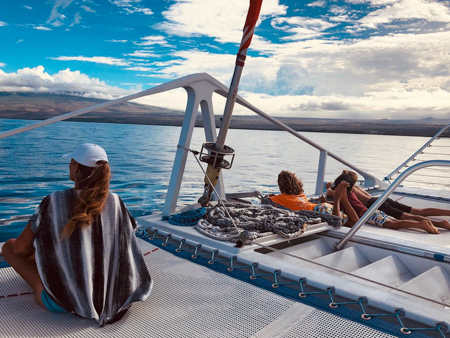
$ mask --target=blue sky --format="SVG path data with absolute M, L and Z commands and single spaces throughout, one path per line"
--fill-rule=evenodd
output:
M 308 117 L 367 118 L 450 118 L 450 1 L 416 0 L 323 0 L 309 1 L 287 0 L 264 0 L 259 21 L 243 73 L 239 94 L 264 111 L 274 115 Z M 50 93 L 67 93 L 89 97 L 110 99 L 129 94 L 193 73 L 206 72 L 228 86 L 234 69 L 234 63 L 249 2 L 245 0 L 49 0 L 44 1 L 2 0 L 0 4 L 0 91 L 20 91 Z M 143 99 L 139 102 L 174 109 L 184 109 L 185 102 L 177 91 Z M 224 100 L 217 99 L 216 114 L 223 110 Z M 246 113 L 238 108 L 237 113 Z

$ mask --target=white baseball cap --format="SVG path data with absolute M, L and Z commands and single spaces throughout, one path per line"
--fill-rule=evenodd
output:
M 99 161 L 104 161 L 108 162 L 107 154 L 103 148 L 95 144 L 86 143 L 78 146 L 73 153 L 67 154 L 62 156 L 62 158 L 67 159 L 73 159 L 82 165 L 95 168 L 99 166 L 97 163 Z

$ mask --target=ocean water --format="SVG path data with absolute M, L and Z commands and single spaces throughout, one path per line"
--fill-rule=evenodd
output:
M 98 143 L 107 151 L 113 174 L 111 190 L 119 194 L 135 217 L 149 214 L 162 210 L 181 129 L 180 127 L 70 122 L 59 122 L 52 125 L 0 140 L 0 242 L 17 236 L 26 225 L 28 219 L 43 198 L 54 190 L 72 188 L 73 184 L 69 179 L 68 163 L 61 159 L 62 155 L 69 153 L 80 143 Z M 236 155 L 232 169 L 223 171 L 226 192 L 245 192 L 258 190 L 264 193 L 277 192 L 277 175 L 282 170 L 294 171 L 302 179 L 306 194 L 314 192 L 319 155 L 319 151 L 287 133 L 279 131 L 229 130 L 226 144 L 235 149 Z M 381 179 L 387 175 L 425 143 L 429 138 L 417 137 L 324 133 L 301 133 L 307 137 L 349 162 Z M 178 204 L 183 204 L 196 201 L 203 192 L 203 173 L 193 155 L 189 154 Z M 442 182 L 442 178 L 415 175 L 409 185 L 431 188 Z M 27 125 L 34 121 L 0 119 L 0 132 Z M 345 166 L 328 157 L 327 164 L 327 180 L 333 180 Z M 191 142 L 191 149 L 199 150 L 205 139 L 203 130 L 196 127 Z M 441 139 L 437 149 L 443 154 L 450 152 L 450 139 Z M 445 170 L 439 169 L 436 174 L 445 177 Z M 449 159 L 446 155 L 437 159 Z M 423 159 L 434 159 L 429 156 Z

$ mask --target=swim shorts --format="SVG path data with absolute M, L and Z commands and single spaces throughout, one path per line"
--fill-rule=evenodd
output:
M 313 211 L 319 212 L 321 213 L 328 214 L 332 215 L 333 213 L 333 205 L 332 205 L 328 203 L 319 203 L 321 204 L 317 204 Z M 343 226 L 348 220 L 348 219 L 347 215 L 342 212 L 341 211 L 342 222 Z
M 369 218 L 366 222 L 370 224 L 380 226 L 378 227 L 383 227 L 384 224 L 389 221 L 395 220 L 393 217 L 389 216 L 383 212 L 379 210 L 376 210 Z
M 41 299 L 46 309 L 52 312 L 68 312 L 64 309 L 53 300 L 45 290 L 43 290 L 41 294 Z
M 393 217 L 397 219 L 401 219 L 403 213 L 410 213 L 412 208 L 411 206 L 408 206 L 388 198 L 387 200 L 377 209 L 382 211 L 388 215 Z M 372 197 L 367 203 L 367 208 L 370 208 L 375 202 L 378 198 L 376 197 Z

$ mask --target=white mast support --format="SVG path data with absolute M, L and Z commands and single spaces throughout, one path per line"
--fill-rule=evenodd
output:
M 324 188 L 325 175 L 326 171 L 327 151 L 325 150 L 321 150 L 320 152 L 318 169 L 316 181 L 316 185 L 315 194 L 319 195 L 323 192 Z
M 211 96 L 206 99 L 201 101 L 200 104 L 201 109 L 204 128 L 205 136 L 207 142 L 216 142 L 217 139 L 216 128 L 212 98 L 212 91 Z M 226 199 L 224 187 L 223 175 L 221 173 L 219 176 L 218 183 L 215 188 L 219 196 L 213 195 L 213 200 L 218 200 L 218 197 L 223 200 Z
M 199 106 L 201 104 L 202 112 L 202 116 L 204 121 L 205 137 L 208 142 L 214 142 L 216 139 L 216 131 L 214 115 L 212 104 L 212 95 L 218 87 L 212 86 L 210 81 L 198 79 L 200 80 L 185 87 L 188 94 L 188 100 L 184 119 L 171 175 L 167 194 L 163 210 L 163 215 L 167 216 L 175 212 L 177 202 L 184 172 L 189 148 L 196 119 Z M 225 198 L 225 194 L 222 175 L 220 175 L 216 190 L 217 190 L 221 198 Z

